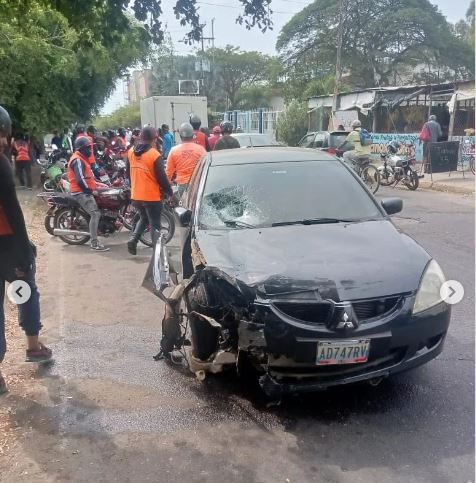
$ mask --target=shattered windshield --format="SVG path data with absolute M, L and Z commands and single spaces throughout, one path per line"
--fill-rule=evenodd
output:
M 302 162 L 262 163 L 235 165 L 211 166 L 208 172 L 199 210 L 199 224 L 202 229 L 245 229 L 291 223 L 312 224 L 308 221 L 359 221 L 383 217 L 373 201 L 354 177 L 337 161 L 304 161 Z

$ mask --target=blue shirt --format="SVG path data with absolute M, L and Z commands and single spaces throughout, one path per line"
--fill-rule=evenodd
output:
M 163 153 L 164 157 L 167 157 L 170 151 L 174 145 L 174 139 L 173 135 L 169 132 L 167 132 L 167 133 L 163 135 Z

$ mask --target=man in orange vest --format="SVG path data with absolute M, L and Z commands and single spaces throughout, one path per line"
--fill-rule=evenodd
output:
M 19 180 L 21 188 L 26 188 L 31 190 L 32 188 L 31 163 L 29 137 L 23 133 L 19 139 L 14 141 L 12 147 L 12 153 L 15 158 L 15 170 Z M 25 183 L 25 173 L 26 175 L 26 186 Z
M 182 143 L 172 148 L 168 156 L 166 172 L 168 178 L 171 182 L 174 177 L 179 189 L 179 196 L 182 196 L 183 192 L 187 189 L 189 182 L 198 161 L 202 156 L 206 154 L 206 150 L 200 145 L 194 142 L 194 132 L 192 126 L 188 123 L 183 123 L 179 129 L 179 133 Z
M 77 133 L 73 142 L 74 146 L 75 144 L 77 139 L 81 137 L 87 137 L 90 142 L 91 149 L 91 153 L 88 157 L 88 161 L 91 166 L 95 165 L 96 162 L 94 154 L 94 137 L 90 134 L 91 128 L 93 129 L 93 134 L 94 132 L 94 126 L 89 126 L 88 131 L 87 133 L 83 125 L 78 125 L 77 128 Z
M 200 132 L 201 121 L 200 117 L 194 114 L 190 116 L 190 123 L 193 128 L 193 142 L 200 145 L 207 151 L 211 151 L 207 135 L 201 131 Z
M 174 195 L 166 176 L 161 155 L 155 147 L 158 135 L 155 128 L 148 126 L 143 129 L 140 140 L 129 150 L 126 168 L 131 185 L 131 198 L 140 214 L 140 218 L 127 245 L 129 253 L 133 255 L 137 255 L 137 242 L 149 223 L 151 227 L 153 243 L 155 243 L 160 232 L 160 222 L 162 206 L 162 201 L 165 197 Z
M 41 328 L 39 295 L 35 280 L 35 263 L 36 249 L 29 240 L 21 208 L 16 195 L 13 175 L 9 159 L 2 153 L 9 143 L 7 139 L 11 133 L 11 122 L 8 112 L 0 106 L 0 364 L 3 360 L 6 350 L 4 303 L 5 286 L 6 282 L 19 284 L 23 283 L 23 287 L 19 286 L 16 290 L 19 299 L 14 299 L 18 306 L 20 324 L 26 335 L 27 341 L 26 360 L 30 362 L 41 362 L 51 359 L 52 351 L 38 341 L 38 336 Z M 5 382 L 0 371 L 0 394 L 5 393 L 7 390 Z
M 100 212 L 94 197 L 97 192 L 97 186 L 91 166 L 88 160 L 91 152 L 91 145 L 89 139 L 84 137 L 77 137 L 74 144 L 75 150 L 68 163 L 67 174 L 71 193 L 81 206 L 90 216 L 89 229 L 91 240 L 90 249 L 96 251 L 107 251 L 110 249 L 98 242 L 98 228 L 100 217 Z

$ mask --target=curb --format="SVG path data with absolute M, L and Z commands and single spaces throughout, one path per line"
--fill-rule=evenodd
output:
M 444 184 L 446 183 L 440 181 L 420 180 L 419 187 L 425 189 L 442 192 L 446 192 L 458 194 L 474 194 L 475 190 L 474 181 L 471 187 L 457 186 L 449 184 Z

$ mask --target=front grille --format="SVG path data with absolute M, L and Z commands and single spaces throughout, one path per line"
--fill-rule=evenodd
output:
M 273 304 L 278 310 L 290 317 L 306 322 L 316 324 L 324 324 L 331 314 L 333 309 L 332 304 L 328 302 L 316 303 L 308 303 L 302 302 L 298 303 L 284 302 L 277 302 Z
M 396 307 L 400 299 L 397 295 L 393 297 L 390 297 L 372 300 L 356 301 L 352 303 L 352 307 L 360 322 L 361 321 L 384 315 L 394 310 Z
M 325 325 L 327 321 L 333 317 L 341 317 L 341 312 L 335 308 L 331 302 L 324 301 L 320 302 L 293 301 L 293 302 L 278 301 L 273 304 L 275 308 L 287 316 L 301 321 L 307 323 L 318 325 Z M 363 322 L 370 319 L 387 315 L 396 309 L 401 299 L 400 295 L 376 299 L 356 301 L 351 301 L 350 303 L 359 322 Z

